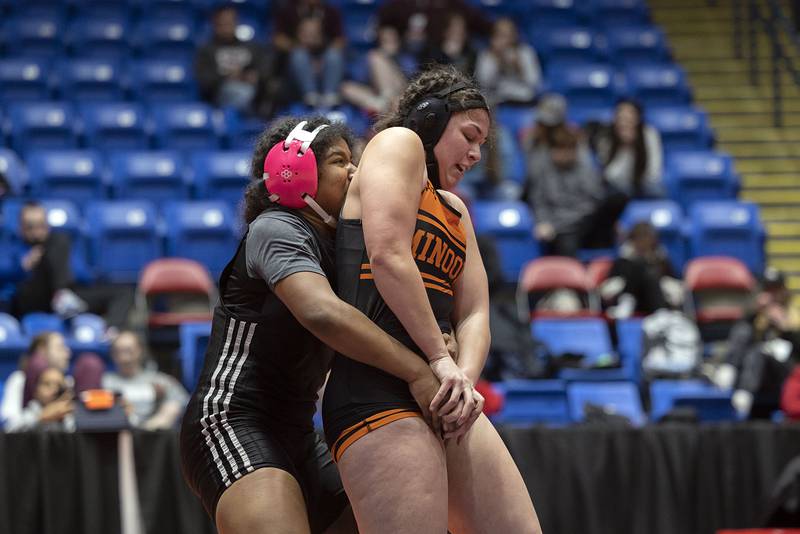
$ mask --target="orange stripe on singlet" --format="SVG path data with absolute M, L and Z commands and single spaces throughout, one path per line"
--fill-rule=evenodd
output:
M 463 252 L 466 253 L 466 248 L 458 238 L 453 235 L 450 231 L 446 229 L 444 225 L 439 221 L 431 218 L 425 215 L 418 214 L 417 219 L 421 221 L 426 222 L 434 226 L 442 231 L 448 237 L 453 244 Z
M 432 281 L 443 285 L 449 288 L 451 284 L 450 282 L 425 272 L 420 272 L 420 276 L 421 275 L 423 279 L 427 279 Z
M 341 433 L 331 449 L 334 462 L 338 462 L 348 447 L 364 436 L 373 431 L 392 422 L 402 419 L 412 417 L 422 417 L 421 413 L 417 411 L 406 409 L 393 409 L 380 412 L 365 419 L 347 428 Z
M 453 297 L 453 292 L 452 290 L 433 283 L 423 281 L 424 287 L 439 291 Z M 362 273 L 359 277 L 360 280 L 374 280 L 374 275 L 371 273 Z

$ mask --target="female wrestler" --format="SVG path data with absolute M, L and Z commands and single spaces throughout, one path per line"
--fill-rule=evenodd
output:
M 344 126 L 317 118 L 307 121 L 285 119 L 260 136 L 252 161 L 253 180 L 245 194 L 245 217 L 249 229 L 220 279 L 220 302 L 215 311 L 203 370 L 183 420 L 181 435 L 182 468 L 187 482 L 198 495 L 221 534 L 264 532 L 323 532 L 341 516 L 345 517 L 327 532 L 353 531 L 352 514 L 341 514 L 348 504 L 335 467 L 313 428 L 316 394 L 323 382 L 332 356 L 322 343 L 369 364 L 377 366 L 407 382 L 424 410 L 440 387 L 429 366 L 369 321 L 362 313 L 337 298 L 325 275 L 333 270 L 333 230 L 329 213 L 338 213 L 354 169 L 351 159 L 352 136 Z M 453 388 L 453 379 L 443 373 L 444 382 Z
M 489 134 L 490 118 L 485 100 L 472 81 L 452 68 L 435 67 L 412 81 L 402 96 L 397 112 L 378 125 L 382 130 L 367 145 L 345 201 L 337 231 L 337 280 L 339 295 L 365 313 L 373 321 L 424 358 L 437 357 L 443 349 L 440 335 L 452 326 L 459 345 L 458 364 L 474 383 L 478 379 L 489 345 L 487 280 L 469 216 L 462 201 L 449 192 L 480 158 L 480 146 Z M 390 532 L 394 533 L 495 532 L 541 532 L 526 486 L 503 442 L 485 416 L 478 417 L 464 401 L 456 425 L 445 437 L 461 436 L 475 416 L 477 420 L 460 443 L 452 439 L 444 445 L 425 424 L 406 385 L 378 369 L 336 355 L 326 389 L 323 410 L 325 432 L 362 534 Z

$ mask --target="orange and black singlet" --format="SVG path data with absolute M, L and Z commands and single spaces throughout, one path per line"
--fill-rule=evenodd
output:
M 323 402 L 323 415 L 326 439 L 337 460 L 345 447 L 370 430 L 404 416 L 419 415 L 419 410 L 405 382 L 374 367 L 360 363 L 338 353 L 334 359 Z M 454 301 L 454 284 L 463 271 L 466 257 L 466 238 L 460 213 L 450 206 L 442 195 L 428 182 L 421 195 L 411 250 L 427 293 L 434 314 L 443 332 L 450 332 L 450 318 Z M 357 308 L 382 329 L 422 357 L 426 358 L 396 316 L 384 301 L 375 284 L 366 250 L 361 220 L 340 219 L 337 230 L 336 247 L 336 260 L 338 291 L 340 298 Z

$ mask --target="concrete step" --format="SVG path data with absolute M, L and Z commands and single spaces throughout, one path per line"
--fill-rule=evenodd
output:
M 796 190 L 776 189 L 770 190 L 748 189 L 742 191 L 740 196 L 745 200 L 756 202 L 763 206 L 772 205 L 782 206 L 786 205 L 797 204 L 800 208 L 800 189 Z
M 750 112 L 735 112 L 730 110 L 709 112 L 712 127 L 716 130 L 718 134 L 724 129 L 732 128 L 737 129 L 755 127 L 760 127 L 771 128 L 773 123 L 773 115 L 771 110 L 767 110 Z M 787 112 L 783 114 L 783 123 L 785 127 L 800 126 L 800 113 Z
M 774 254 L 779 255 L 800 255 L 800 240 L 796 239 L 767 239 L 766 248 L 767 253 L 770 257 Z
M 742 186 L 746 189 L 800 188 L 800 173 L 796 172 L 787 172 L 783 173 L 752 173 L 742 174 Z M 737 168 L 740 166 L 737 163 Z
M 739 142 L 743 141 L 756 142 L 800 141 L 800 127 L 772 128 L 758 128 L 726 127 L 726 128 L 716 128 L 716 136 L 719 142 Z
M 761 157 L 762 158 L 795 158 L 800 157 L 800 144 L 793 142 L 753 143 L 748 143 L 744 142 L 738 143 L 727 142 L 725 143 L 719 143 L 719 148 L 728 152 L 736 158 Z
M 769 259 L 768 264 L 773 266 L 785 272 L 791 272 L 796 273 L 800 272 L 800 258 L 790 257 L 776 256 Z
M 800 222 L 771 222 L 766 224 L 767 231 L 770 238 L 795 238 L 800 239 Z M 797 258 L 797 265 L 799 271 L 800 269 L 800 258 Z
M 788 221 L 788 222 L 800 220 L 800 206 L 767 206 L 761 208 L 761 217 L 763 221 Z
M 735 163 L 737 170 L 741 173 L 780 173 L 793 171 L 800 173 L 800 158 L 773 158 L 756 157 L 752 158 L 738 158 Z

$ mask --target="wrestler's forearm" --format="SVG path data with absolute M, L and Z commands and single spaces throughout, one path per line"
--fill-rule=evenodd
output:
M 490 343 L 490 336 L 488 315 L 482 311 L 477 311 L 462 319 L 455 327 L 455 333 L 459 348 L 458 365 L 467 375 L 473 383 L 477 383 L 486 361 Z
M 356 308 L 341 301 L 338 309 L 333 311 L 327 324 L 318 326 L 313 333 L 334 350 L 364 364 L 378 368 L 409 383 L 413 382 L 431 371 L 425 361 L 378 327 Z

